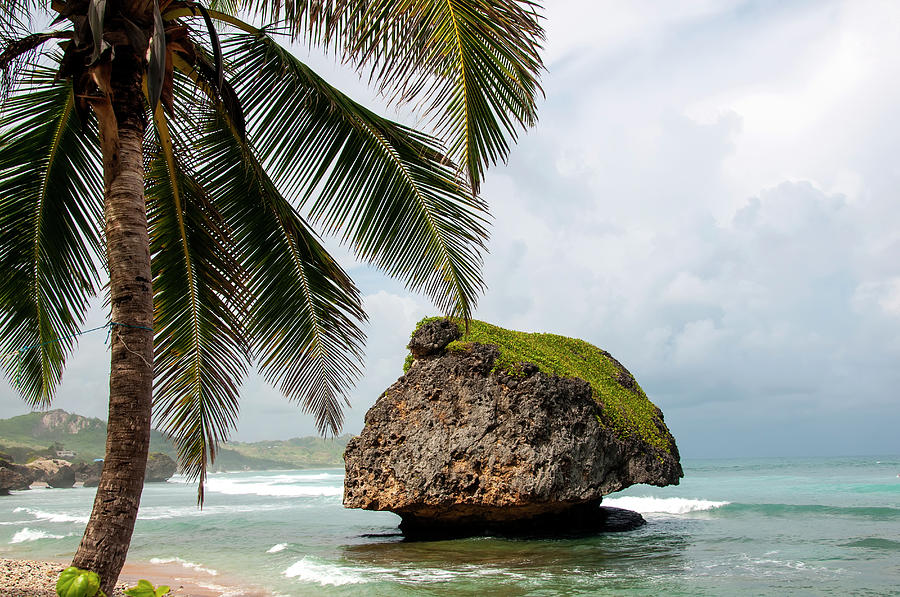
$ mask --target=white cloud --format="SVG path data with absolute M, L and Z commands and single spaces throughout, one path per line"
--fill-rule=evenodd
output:
M 564 61 L 590 61 L 592 55 L 614 54 L 624 47 L 658 46 L 665 37 L 673 30 L 698 20 L 711 18 L 730 11 L 740 3 L 733 0 L 685 0 L 678 2 L 664 2 L 649 0 L 642 0 L 622 3 L 609 0 L 586 3 L 578 0 L 557 0 L 545 3 L 546 25 L 548 36 L 545 60 L 553 67 Z
M 759 433 L 773 408 L 784 421 L 827 427 L 827 419 L 865 411 L 899 423 L 896 408 L 886 409 L 897 386 L 900 330 L 895 312 L 900 306 L 896 188 L 900 182 L 894 158 L 900 126 L 894 115 L 900 91 L 897 81 L 900 42 L 891 32 L 897 8 L 885 4 L 829 2 L 753 9 L 752 4 L 650 16 L 639 26 L 626 17 L 623 31 L 638 27 L 640 34 L 615 36 L 592 45 L 567 29 L 550 40 L 572 39 L 570 51 L 557 50 L 540 127 L 514 151 L 509 169 L 491 175 L 485 193 L 498 219 L 486 272 L 492 286 L 478 314 L 508 325 L 578 335 L 609 349 L 631 367 L 693 448 L 704 452 L 715 436 L 708 427 L 759 413 Z M 896 445 L 892 436 L 855 429 L 862 450 Z M 734 410 L 723 420 L 697 412 L 701 405 Z M 750 435 L 732 437 L 745 452 L 756 449 Z M 513 311 L 506 310 L 507 296 L 522 297 Z
M 854 295 L 854 305 L 860 312 L 868 312 L 873 308 L 887 315 L 900 318 L 900 277 L 880 281 L 863 283 L 858 286 Z

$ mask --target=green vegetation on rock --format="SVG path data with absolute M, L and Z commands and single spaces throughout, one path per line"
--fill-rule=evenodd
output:
M 656 408 L 628 371 L 607 352 L 583 340 L 545 333 L 531 333 L 512 331 L 477 320 L 469 320 L 468 331 L 461 320 L 453 320 L 458 326 L 462 335 L 460 339 L 449 344 L 447 350 L 465 350 L 470 343 L 490 344 L 498 347 L 500 354 L 493 371 L 501 371 L 510 375 L 523 375 L 522 363 L 530 363 L 546 374 L 562 377 L 575 377 L 583 379 L 591 385 L 594 397 L 603 407 L 603 423 L 612 427 L 625 437 L 637 437 L 666 452 L 670 451 L 669 438 L 659 430 L 654 420 L 657 414 Z M 418 322 L 416 329 L 441 317 L 430 317 Z

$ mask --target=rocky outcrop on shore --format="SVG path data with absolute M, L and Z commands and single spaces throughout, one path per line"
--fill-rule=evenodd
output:
M 29 489 L 32 481 L 15 471 L 5 467 L 0 467 L 0 495 L 9 495 L 10 490 L 15 490 L 19 491 Z
M 177 469 L 176 462 L 168 456 L 162 453 L 149 453 L 145 477 L 145 482 L 165 482 L 175 474 Z
M 585 343 L 574 344 L 578 358 L 604 359 L 593 368 L 606 376 L 595 388 L 582 378 L 552 376 L 530 362 L 505 363 L 500 345 L 458 342 L 462 333 L 456 323 L 443 319 L 424 324 L 416 331 L 409 346 L 415 361 L 409 372 L 392 385 L 366 414 L 364 431 L 346 446 L 344 501 L 345 507 L 393 511 L 402 517 L 401 529 L 408 536 L 460 535 L 485 533 L 548 534 L 630 528 L 643 523 L 639 515 L 598 507 L 604 495 L 638 483 L 662 486 L 677 483 L 683 475 L 675 442 L 663 421 L 662 413 L 648 401 L 630 373 L 608 354 Z M 623 420 L 622 411 L 635 413 L 631 420 Z
M 102 472 L 103 461 L 93 461 L 81 463 L 74 465 L 76 482 L 81 482 L 84 487 L 96 487 L 99 483 L 100 476 Z
M 10 491 L 20 491 L 29 489 L 31 484 L 36 478 L 32 470 L 27 467 L 13 463 L 10 457 L 5 454 L 0 454 L 0 495 L 8 495 Z
M 24 465 L 34 472 L 34 480 L 45 482 L 51 487 L 56 488 L 70 488 L 74 486 L 76 480 L 75 475 L 75 471 L 71 462 L 61 459 L 39 458 Z
M 53 488 L 71 488 L 77 483 L 82 483 L 84 487 L 97 487 L 104 462 L 98 461 L 73 463 L 60 459 L 40 458 L 23 465 L 16 464 L 7 459 L 0 457 L 0 495 L 8 495 L 10 491 L 28 490 L 33 483 L 44 483 Z M 145 482 L 165 482 L 177 472 L 176 461 L 162 453 L 151 453 L 148 458 Z

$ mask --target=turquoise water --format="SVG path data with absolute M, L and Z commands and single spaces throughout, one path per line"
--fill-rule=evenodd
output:
M 147 485 L 129 559 L 180 563 L 216 584 L 219 571 L 285 596 L 328 595 L 586 595 L 900 595 L 900 456 L 829 459 L 686 460 L 686 477 L 678 488 L 634 487 L 606 499 L 604 503 L 641 511 L 649 523 L 637 531 L 572 540 L 511 540 L 487 538 L 406 544 L 393 534 L 400 519 L 391 514 L 346 510 L 341 507 L 342 470 L 321 470 L 218 474 L 211 477 L 204 510 L 195 509 L 195 487 L 181 482 Z M 0 556 L 69 558 L 76 547 L 91 507 L 92 489 L 37 489 L 0 498 Z

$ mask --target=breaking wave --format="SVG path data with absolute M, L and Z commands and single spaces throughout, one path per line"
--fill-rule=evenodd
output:
M 336 586 L 365 583 L 369 581 L 357 570 L 350 568 L 344 568 L 336 565 L 317 562 L 311 558 L 305 557 L 292 565 L 283 572 L 284 576 L 306 582 L 312 582 L 324 586 L 329 585 Z
M 297 484 L 301 479 L 294 478 L 292 482 L 288 481 L 280 482 L 276 479 L 263 481 L 253 480 L 245 480 L 222 478 L 212 478 L 207 481 L 206 490 L 227 495 L 254 495 L 272 497 L 306 497 L 341 496 L 343 492 L 343 485 L 309 485 Z
M 60 539 L 65 537 L 68 535 L 55 535 L 42 530 L 31 529 L 27 527 L 25 527 L 15 533 L 9 543 L 13 544 L 44 539 Z
M 627 496 L 612 498 L 607 498 L 602 501 L 604 506 L 612 506 L 644 513 L 686 514 L 692 512 L 707 511 L 727 506 L 731 502 L 697 499 L 677 498 L 635 497 Z
M 218 571 L 210 568 L 207 568 L 199 564 L 188 561 L 178 557 L 172 557 L 168 558 L 151 558 L 150 562 L 154 564 L 165 564 L 176 563 L 187 569 L 190 569 L 199 572 L 203 572 L 213 576 L 218 575 Z
M 68 522 L 82 524 L 88 523 L 88 515 L 79 516 L 63 513 L 48 512 L 40 510 L 24 507 L 14 508 L 14 512 L 24 512 L 29 514 L 40 520 L 57 523 Z

